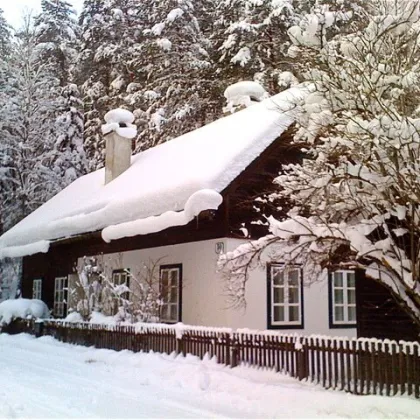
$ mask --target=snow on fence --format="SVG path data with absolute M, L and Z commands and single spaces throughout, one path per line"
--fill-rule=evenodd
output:
M 245 330 L 234 331 L 227 329 L 158 324 L 112 325 L 81 323 L 72 323 L 54 320 L 49 320 L 41 323 L 21 320 L 12 324 L 7 328 L 10 333 L 27 332 L 37 335 L 50 335 L 61 341 L 80 345 L 111 349 L 119 351 L 126 349 L 134 351 L 186 354 L 194 355 L 203 358 L 206 354 L 216 358 L 218 362 L 233 367 L 241 364 L 269 368 L 296 378 L 318 384 L 328 389 L 341 390 L 355 394 L 398 395 L 404 394 L 420 398 L 420 342 L 411 342 L 370 339 L 351 339 L 340 337 L 316 336 L 304 336 Z

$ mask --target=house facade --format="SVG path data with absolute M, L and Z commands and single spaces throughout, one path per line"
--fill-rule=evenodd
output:
M 163 322 L 264 330 L 273 329 L 290 333 L 356 336 L 384 336 L 395 318 L 388 317 L 386 326 L 380 316 L 373 325 L 369 293 L 363 273 L 350 270 L 325 272 L 323 278 L 316 279 L 298 267 L 283 268 L 282 261 L 274 261 L 251 271 L 245 292 L 246 308 L 231 307 L 224 276 L 217 271 L 217 262 L 221 253 L 232 251 L 241 244 L 265 235 L 264 215 L 274 211 L 269 202 L 254 199 L 272 191 L 272 181 L 283 165 L 302 159 L 302 153 L 291 141 L 294 131 L 293 100 L 304 100 L 306 93 L 296 89 L 284 93 L 133 157 L 127 170 L 105 185 L 104 169 L 82 177 L 49 201 L 0 238 L 0 257 L 23 256 L 22 297 L 43 299 L 57 317 L 65 317 L 70 309 L 77 309 L 77 300 L 69 293 L 77 287 L 83 263 L 87 257 L 95 259 L 115 286 L 130 286 L 126 298 L 132 302 L 140 291 L 145 269 L 153 265 L 160 299 L 159 318 Z M 417 334 L 408 320 L 401 318 L 407 334 Z

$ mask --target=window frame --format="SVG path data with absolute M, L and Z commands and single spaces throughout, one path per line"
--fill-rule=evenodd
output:
M 159 321 L 165 323 L 169 324 L 173 324 L 178 322 L 182 322 L 182 292 L 183 272 L 183 268 L 181 263 L 177 264 L 160 265 L 159 270 L 159 287 L 160 297 L 164 303 L 162 305 L 159 311 Z M 178 270 L 178 289 L 177 316 L 178 314 L 177 320 L 171 320 L 162 318 L 162 312 L 161 314 L 162 309 L 165 304 L 162 288 L 163 288 L 162 283 L 162 273 L 167 270 L 170 272 L 172 270 Z M 172 304 L 169 302 L 165 303 L 168 304 Z
M 37 279 L 33 279 L 32 290 L 32 299 L 35 299 L 42 300 L 42 278 L 35 278 Z
M 61 317 L 61 318 L 66 316 L 67 308 L 67 281 L 68 280 L 67 276 L 59 276 L 54 278 L 54 296 L 53 313 L 55 317 Z M 62 289 L 59 292 L 57 289 L 57 284 L 61 282 Z M 57 293 L 62 293 L 62 300 L 57 300 Z M 59 311 L 58 308 L 62 308 Z
M 127 288 L 130 288 L 130 279 L 131 275 L 130 270 L 129 268 L 125 269 L 116 269 L 112 271 L 112 283 L 115 287 L 116 284 L 114 278 L 114 276 L 118 276 L 125 275 L 126 279 L 124 283 L 126 284 Z M 130 290 L 126 292 L 122 293 L 122 295 L 118 297 L 123 299 L 127 300 L 130 300 L 131 296 Z M 119 285 L 123 284 L 121 282 L 117 284 Z
M 282 263 L 271 263 L 267 265 L 267 329 L 304 329 L 304 305 L 303 282 L 303 271 L 301 265 L 294 265 L 287 267 Z M 298 304 L 300 320 L 298 321 L 282 321 L 284 322 L 277 321 L 273 321 L 274 307 L 273 296 L 274 298 L 273 289 L 274 288 L 273 281 L 273 268 L 283 268 L 286 270 L 291 269 L 298 270 L 299 275 L 298 279 L 299 299 L 299 306 Z M 277 305 L 286 308 L 290 307 L 286 301 L 285 303 L 287 293 L 284 294 L 284 301 L 285 305 Z
M 349 269 L 340 269 L 338 270 L 328 272 L 329 305 L 329 329 L 336 329 L 357 328 L 357 295 L 356 291 L 357 271 Z M 343 278 L 343 288 L 339 288 L 343 290 L 343 304 L 337 305 L 334 300 L 335 298 L 335 293 L 336 288 L 334 284 L 334 273 L 342 273 L 346 275 Z M 355 304 L 348 304 L 348 279 L 347 275 L 350 273 L 353 273 L 355 282 L 354 286 L 349 289 L 354 289 L 355 299 Z M 343 306 L 344 310 L 343 313 L 344 321 L 335 321 L 335 306 Z M 348 306 L 354 306 L 356 319 L 353 321 L 348 320 Z

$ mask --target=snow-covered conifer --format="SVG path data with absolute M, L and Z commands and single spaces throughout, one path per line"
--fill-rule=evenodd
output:
M 136 149 L 143 149 L 175 137 L 200 126 L 213 119 L 211 116 L 220 111 L 218 106 L 211 102 L 213 85 L 215 80 L 209 50 L 211 46 L 207 36 L 200 25 L 200 21 L 205 21 L 208 28 L 209 11 L 202 6 L 209 2 L 184 0 L 165 0 L 158 2 L 148 0 L 141 3 L 141 32 L 137 33 L 140 46 L 128 63 L 132 80 L 126 89 L 127 93 L 125 99 L 127 106 L 133 109 L 137 119 L 136 123 L 141 128 Z M 219 103 L 223 102 L 221 89 Z
M 215 31 L 212 35 L 212 39 L 218 51 L 218 58 L 223 79 L 229 84 L 241 80 L 250 80 L 255 79 L 263 84 L 265 88 L 272 92 L 278 91 L 277 79 L 279 72 L 291 70 L 291 66 L 284 58 L 291 41 L 287 35 L 287 29 L 298 21 L 293 0 L 278 1 L 272 0 L 263 0 L 258 2 L 251 0 L 225 0 L 220 2 L 216 10 Z
M 75 17 L 75 13 L 70 3 L 63 0 L 41 0 L 42 11 L 35 19 L 36 47 L 40 55 L 40 59 L 51 64 L 55 75 L 59 80 L 61 86 L 65 86 L 69 81 L 70 77 L 70 70 L 76 59 L 77 48 L 78 26 Z
M 87 172 L 87 162 L 83 142 L 83 132 L 84 128 L 83 119 L 83 106 L 78 88 L 75 84 L 69 84 L 61 89 L 60 95 L 57 99 L 57 115 L 54 128 L 55 136 L 55 140 L 54 149 L 55 153 L 54 162 L 54 172 L 59 176 L 63 188 L 79 177 Z
M 112 79 L 113 56 L 97 55 L 97 51 L 104 52 L 113 34 L 109 29 L 109 19 L 111 11 L 107 3 L 100 0 L 85 0 L 83 9 L 79 20 L 81 35 L 81 45 L 74 74 L 76 83 L 80 88 L 83 100 L 85 125 L 84 132 L 84 147 L 89 164 L 89 170 L 95 170 L 103 165 L 104 157 L 104 143 L 100 131 L 103 116 L 109 109 L 114 107 L 109 98 L 109 86 Z
M 4 59 L 9 53 L 10 51 L 10 47 L 11 29 L 3 15 L 3 11 L 0 7 L 0 60 Z
M 2 111 L 4 118 L 1 122 L 2 141 L 0 145 L 0 160 L 2 164 L 0 181 L 2 186 L 0 190 L 2 210 L 8 217 L 4 221 L 4 229 L 8 229 L 43 203 L 59 190 L 59 184 L 50 164 L 54 134 L 55 108 L 55 92 L 58 82 L 51 74 L 49 66 L 40 63 L 35 50 L 35 36 L 28 20 L 26 25 L 19 33 L 6 68 L 7 83 L 2 93 L 3 98 Z
M 301 65 L 313 60 L 324 42 L 339 33 L 349 31 L 355 22 L 360 21 L 361 11 L 360 0 L 349 3 L 338 0 L 307 0 L 303 1 L 289 0 L 225 0 L 220 2 L 216 9 L 215 30 L 210 37 L 216 46 L 221 78 L 229 84 L 242 80 L 255 80 L 262 84 L 269 92 L 274 93 L 288 87 L 295 82 L 295 78 L 301 79 Z M 299 51 L 299 45 L 311 47 L 311 51 Z

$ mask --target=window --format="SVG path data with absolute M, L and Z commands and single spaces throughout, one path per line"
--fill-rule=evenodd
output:
M 182 271 L 182 267 L 181 263 L 176 265 L 166 265 L 160 267 L 160 288 L 161 298 L 163 303 L 160 312 L 160 319 L 164 322 L 181 322 L 182 294 L 181 296 Z
M 130 274 L 129 269 L 121 269 L 117 270 L 112 271 L 112 278 L 113 284 L 115 287 L 122 286 L 126 286 L 128 289 L 130 286 Z M 117 292 L 119 296 L 123 299 L 129 300 L 129 293 L 130 292 L 126 291 L 122 293 L 118 293 L 118 289 L 116 289 Z
M 302 305 L 303 299 L 303 293 L 301 267 L 288 267 L 286 268 L 282 265 L 277 265 L 269 265 L 268 270 L 268 328 L 276 328 L 280 329 L 285 328 L 303 328 L 303 309 Z
M 330 277 L 330 328 L 345 327 L 356 327 L 356 298 L 355 275 L 355 271 L 349 270 L 341 270 L 330 273 Z
M 32 299 L 36 299 L 41 300 L 42 298 L 42 279 L 34 279 L 33 282 Z
M 54 306 L 54 316 L 64 317 L 66 310 L 66 304 L 65 293 L 67 289 L 66 285 L 67 281 L 67 277 L 56 277 L 55 280 Z

